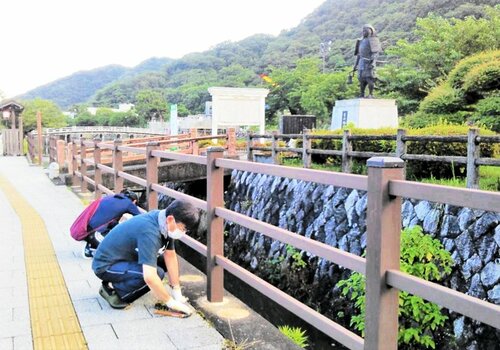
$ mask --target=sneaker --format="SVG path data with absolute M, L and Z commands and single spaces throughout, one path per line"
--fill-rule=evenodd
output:
M 99 294 L 107 301 L 112 308 L 117 309 L 124 309 L 129 306 L 129 304 L 121 300 L 114 290 L 108 286 L 103 283 L 101 286 L 99 290 Z
M 103 241 L 104 237 L 101 233 L 102 232 L 96 231 L 94 235 L 95 239 L 100 243 Z
M 82 257 L 85 259 L 92 259 L 94 255 L 95 249 L 91 247 L 91 244 L 87 242 L 83 249 L 82 253 Z

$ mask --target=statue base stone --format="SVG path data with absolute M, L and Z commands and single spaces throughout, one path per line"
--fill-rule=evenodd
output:
M 353 123 L 355 127 L 362 128 L 398 127 L 398 113 L 395 99 L 374 99 L 356 98 L 358 99 L 341 100 L 337 100 L 333 109 L 332 114 L 331 130 L 344 128 L 349 123 Z

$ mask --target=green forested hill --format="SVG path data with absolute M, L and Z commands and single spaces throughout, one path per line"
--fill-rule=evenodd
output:
M 124 75 L 127 70 L 125 67 L 117 65 L 111 65 L 87 71 L 81 71 L 42 86 L 36 88 L 18 97 L 23 100 L 30 100 L 36 98 L 40 98 L 55 101 L 61 108 L 66 108 L 76 103 L 79 103 L 88 99 L 99 89 L 111 82 L 115 81 Z
M 133 68 L 128 68 L 118 65 L 110 65 L 86 71 L 81 71 L 36 88 L 18 97 L 24 100 L 30 100 L 36 98 L 40 98 L 54 101 L 63 109 L 67 108 L 75 104 L 81 103 L 86 101 L 94 95 L 96 91 L 102 88 L 108 84 L 119 80 L 129 78 L 145 72 L 157 71 L 167 64 L 174 60 L 163 58 L 151 58 L 141 63 Z
M 258 75 L 262 73 L 267 73 L 274 67 L 295 67 L 298 59 L 308 57 L 320 57 L 320 43 L 331 41 L 331 48 L 326 57 L 326 69 L 331 71 L 353 63 L 354 40 L 360 36 L 362 24 L 369 23 L 375 27 L 385 47 L 391 46 L 399 39 L 411 39 L 417 18 L 433 13 L 446 17 L 462 18 L 468 15 L 482 16 L 484 5 L 495 5 L 496 0 L 478 0 L 472 1 L 452 0 L 327 0 L 312 13 L 308 15 L 293 29 L 282 32 L 279 36 L 255 35 L 238 42 L 224 42 L 205 52 L 189 54 L 178 60 L 164 59 L 163 64 L 151 65 L 146 71 L 139 75 L 124 71 L 120 74 L 115 66 L 101 68 L 101 73 L 86 76 L 78 73 L 29 92 L 23 98 L 41 97 L 54 100 L 63 108 L 75 103 L 90 102 L 98 106 L 107 106 L 122 102 L 134 102 L 138 91 L 146 89 L 160 90 L 168 102 L 182 104 L 186 112 L 197 113 L 203 109 L 203 102 L 209 99 L 207 87 L 217 85 L 240 87 L 245 86 L 256 86 L 262 83 Z M 106 69 L 110 69 L 115 73 L 105 74 Z

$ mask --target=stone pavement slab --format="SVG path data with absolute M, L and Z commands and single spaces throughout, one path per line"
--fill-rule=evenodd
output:
M 0 157 L 0 175 L 4 176 L 42 217 L 50 237 L 70 295 L 86 340 L 90 349 L 222 349 L 223 337 L 197 314 L 185 319 L 166 317 L 159 317 L 153 314 L 154 297 L 149 293 L 135 302 L 126 310 L 114 310 L 98 295 L 100 282 L 90 268 L 91 262 L 80 257 L 83 243 L 74 241 L 69 234 L 69 228 L 84 206 L 78 197 L 67 187 L 54 185 L 48 178 L 45 171 L 39 167 L 29 165 L 24 157 Z M 3 304 L 0 310 L 0 349 L 32 349 L 30 317 L 22 244 L 21 222 L 0 190 L 0 209 L 1 235 L 9 237 L 4 248 L 0 248 L 0 278 L 7 283 L 0 287 L 0 294 Z

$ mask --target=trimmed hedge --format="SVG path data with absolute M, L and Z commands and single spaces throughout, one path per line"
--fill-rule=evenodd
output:
M 460 110 L 464 103 L 463 99 L 459 91 L 455 89 L 447 83 L 444 83 L 431 90 L 431 91 L 424 99 L 421 103 L 419 108 L 421 112 L 427 113 L 444 114 L 453 113 Z
M 481 64 L 493 61 L 497 61 L 500 60 L 500 50 L 495 50 L 489 51 L 482 52 L 478 54 L 470 56 L 459 61 L 452 71 L 449 73 L 448 78 L 449 82 L 452 87 L 457 89 L 461 88 L 464 83 L 465 77 L 469 72 L 473 68 Z
M 408 115 L 403 118 L 401 123 L 401 127 L 412 129 L 416 129 L 423 128 L 436 125 L 451 124 L 455 124 L 460 125 L 465 123 L 471 113 L 466 111 L 459 111 L 452 114 L 431 114 L 419 111 L 411 115 Z
M 500 133 L 500 96 L 492 96 L 479 101 L 475 106 L 475 112 L 472 117 L 471 120 L 481 126 L 491 130 L 495 132 Z
M 466 95 L 471 96 L 477 96 L 486 97 L 490 91 L 496 90 L 500 89 L 500 60 L 483 63 L 471 69 L 466 75 L 464 79 L 463 89 Z
M 466 176 L 466 164 L 458 164 L 435 162 L 408 161 L 407 168 L 407 179 L 418 179 L 434 177 L 439 179 L 462 178 Z M 410 154 L 416 154 L 446 156 L 467 156 L 467 143 L 423 142 L 407 142 L 407 152 Z M 407 134 L 414 136 L 425 136 L 429 135 L 438 136 L 452 136 L 467 135 L 469 127 L 464 125 L 436 125 L 420 129 L 408 130 Z M 491 144 L 481 144 L 481 157 L 492 157 L 499 154 L 498 149 Z M 494 135 L 495 133 L 489 130 L 481 129 L 480 135 Z
M 461 164 L 455 164 L 436 162 L 408 161 L 407 168 L 407 179 L 419 179 L 432 177 L 441 178 L 465 177 L 466 166 Z M 414 154 L 448 156 L 467 156 L 467 143 L 421 142 L 407 142 L 407 154 Z M 426 135 L 445 136 L 468 135 L 469 126 L 442 124 L 419 129 L 407 129 L 407 136 Z M 395 141 L 353 141 L 353 151 L 394 153 L 396 149 Z M 367 129 L 351 128 L 351 135 L 396 135 L 397 130 L 393 128 Z M 312 148 L 317 149 L 341 150 L 342 144 L 340 140 L 312 140 Z M 481 144 L 481 157 L 492 157 L 500 155 L 499 147 L 491 144 Z M 313 155 L 313 161 L 317 163 L 327 163 L 335 165 L 341 165 L 340 157 L 317 155 Z M 365 169 L 366 159 L 355 158 L 353 162 L 353 173 L 363 173 Z M 342 130 L 329 131 L 325 130 L 319 130 L 312 133 L 316 135 L 342 135 Z M 494 135 L 495 133 L 489 130 L 481 129 L 480 135 Z M 302 140 L 298 139 L 296 147 L 302 147 Z

